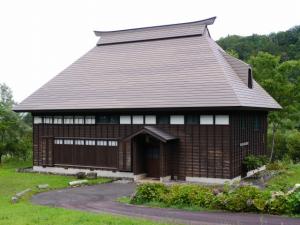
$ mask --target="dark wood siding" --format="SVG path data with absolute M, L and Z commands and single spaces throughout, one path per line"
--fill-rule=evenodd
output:
M 169 145 L 165 145 L 162 153 L 163 165 L 161 165 L 163 176 L 172 175 L 173 178 L 184 179 L 188 176 L 193 177 L 228 178 L 232 178 L 241 174 L 241 164 L 244 157 L 248 154 L 254 154 L 259 155 L 266 154 L 267 112 L 245 111 L 235 111 L 233 112 L 204 112 L 210 114 L 230 115 L 230 125 L 205 125 L 193 124 L 177 125 L 161 124 L 153 125 L 178 138 L 176 142 Z M 120 141 L 118 147 L 99 146 L 59 145 L 53 145 L 54 153 L 52 163 L 62 165 L 90 167 L 91 168 L 104 168 L 123 171 L 133 171 L 133 158 L 134 150 L 131 141 L 121 142 L 123 138 L 131 135 L 143 127 L 143 125 L 98 124 L 92 125 L 76 125 L 34 124 L 33 129 L 34 134 L 33 137 L 34 165 L 43 165 L 43 156 L 41 143 L 42 137 L 87 138 L 112 138 Z M 254 124 L 258 117 L 261 125 L 259 129 L 255 128 Z M 239 147 L 242 142 L 250 142 L 247 146 Z M 143 168 L 138 168 L 138 171 L 143 171 Z M 189 113 L 179 113 L 187 115 Z M 203 111 L 197 114 L 203 114 Z
M 232 113 L 231 117 L 232 133 L 231 137 L 232 147 L 232 177 L 240 176 L 242 172 L 242 163 L 244 158 L 248 155 L 267 155 L 267 112 L 246 112 L 242 111 L 240 112 Z M 256 127 L 256 119 L 258 123 Z

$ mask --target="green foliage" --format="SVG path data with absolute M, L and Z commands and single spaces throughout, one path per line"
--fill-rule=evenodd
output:
M 136 193 L 133 198 L 131 202 L 132 203 L 136 203 L 136 204 L 140 203 L 156 201 L 160 201 L 164 196 L 167 190 L 165 186 L 166 185 L 164 185 L 160 183 L 150 183 L 148 184 L 143 184 L 138 186 L 137 189 Z
M 218 44 L 225 50 L 233 50 L 238 53 L 240 59 L 245 60 L 249 60 L 250 56 L 257 55 L 258 52 L 261 51 L 267 52 L 271 54 L 280 56 L 283 61 L 291 60 L 296 59 L 300 59 L 300 26 L 297 26 L 284 32 L 272 33 L 268 35 L 262 35 L 252 34 L 254 35 L 244 37 L 236 35 L 232 35 L 219 39 Z
M 290 208 L 292 214 L 300 214 L 300 190 L 297 191 L 290 195 L 288 199 L 287 198 L 287 202 Z
M 280 174 L 274 177 L 267 181 L 267 189 L 271 191 L 282 191 L 287 192 L 292 187 L 300 181 L 300 164 L 288 164 L 284 162 L 285 167 L 287 167 L 287 169 L 283 170 Z
M 266 206 L 266 202 L 269 198 L 269 194 L 259 190 L 258 188 L 251 186 L 242 186 L 235 189 L 231 190 L 227 193 L 223 194 L 220 203 L 223 209 L 231 211 L 242 212 L 247 212 L 264 211 Z
M 211 189 L 204 187 L 196 185 L 174 185 L 168 188 L 168 194 L 164 196 L 163 200 L 166 205 L 174 205 L 190 207 L 195 206 L 203 208 L 210 208 L 210 203 L 214 197 L 214 196 Z
M 264 156 L 249 155 L 244 158 L 243 163 L 246 167 L 248 171 L 256 169 L 266 164 L 267 160 Z
M 257 212 L 275 214 L 299 214 L 300 204 L 299 197 L 300 199 L 299 188 L 289 192 L 285 185 L 285 192 L 274 192 L 269 189 L 261 190 L 253 186 L 230 186 L 228 185 L 221 188 L 209 187 L 187 184 L 179 184 L 167 186 L 162 184 L 140 184 L 134 196 L 131 198 L 130 203 L 139 204 L 149 204 L 162 207 L 184 208 L 201 209 L 213 209 L 226 210 L 236 212 Z M 294 186 L 295 182 L 287 182 L 287 180 L 283 179 L 290 187 Z M 296 168 L 300 169 L 300 164 Z
M 273 171 L 276 170 L 274 171 L 279 170 L 284 170 L 288 169 L 288 165 L 285 163 L 281 161 L 273 161 L 275 162 L 271 162 L 266 165 L 266 169 L 269 170 Z
M 12 108 L 14 103 L 11 90 L 4 84 L 0 84 L 0 164 L 1 162 L 2 156 L 7 155 L 12 155 L 10 156 L 21 158 L 25 161 L 31 155 L 32 143 L 32 132 L 31 125 L 27 124 L 23 119 L 24 117 L 12 111 Z

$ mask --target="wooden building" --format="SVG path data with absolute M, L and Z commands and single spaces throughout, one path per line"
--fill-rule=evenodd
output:
M 280 105 L 257 84 L 252 76 L 251 66 L 229 55 L 213 41 L 207 27 L 213 23 L 216 18 L 210 18 L 205 20 L 187 23 L 116 31 L 96 31 L 95 34 L 100 37 L 96 46 L 14 108 L 17 112 L 31 112 L 33 116 L 33 161 L 35 170 L 63 172 L 86 170 L 94 170 L 102 176 L 135 177 L 145 176 L 164 179 L 175 179 L 193 181 L 217 180 L 223 181 L 240 176 L 242 172 L 242 159 L 249 154 L 262 155 L 266 154 L 267 115 L 270 110 L 280 109 Z

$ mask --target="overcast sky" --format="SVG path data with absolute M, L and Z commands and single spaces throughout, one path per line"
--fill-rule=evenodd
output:
M 187 22 L 204 19 L 213 16 L 217 16 L 215 24 L 209 27 L 212 37 L 216 40 L 229 34 L 248 35 L 253 33 L 262 34 L 286 30 L 296 25 L 300 25 L 300 0 L 294 0 L 225 0 L 147 0 L 64 0 L 0 0 L 0 83 L 5 83 L 12 88 L 16 102 L 21 101 L 54 76 L 94 46 L 97 40 L 93 33 L 94 30 L 111 30 Z

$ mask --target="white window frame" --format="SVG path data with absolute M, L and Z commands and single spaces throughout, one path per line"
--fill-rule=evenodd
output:
M 108 146 L 113 147 L 117 147 L 118 145 L 118 141 L 113 140 L 109 140 L 108 142 Z
M 94 140 L 85 140 L 85 145 L 90 146 L 95 146 L 96 145 L 96 141 Z
M 53 121 L 52 118 L 53 117 L 47 116 L 43 118 L 43 123 L 46 124 L 52 124 Z
M 34 116 L 33 123 L 36 124 L 41 124 L 43 122 L 43 118 L 39 116 Z
M 77 145 L 84 145 L 84 140 L 79 139 L 75 139 L 77 140 L 74 140 L 74 144 Z
M 95 124 L 96 123 L 95 118 L 95 116 L 85 116 L 85 124 Z
M 54 139 L 54 144 L 63 144 L 63 139 Z
M 132 118 L 132 124 L 144 124 L 144 120 L 143 115 L 133 115 Z
M 171 115 L 170 118 L 170 124 L 173 125 L 183 125 L 184 123 L 184 115 Z
M 130 115 L 121 115 L 120 118 L 120 124 L 131 124 L 132 120 Z
M 74 120 L 73 116 L 64 116 L 64 124 L 74 124 Z
M 84 124 L 84 116 L 75 116 L 74 119 L 74 124 Z
M 107 146 L 108 145 L 107 140 L 97 140 L 97 146 Z
M 213 125 L 214 123 L 214 119 L 213 115 L 200 115 L 200 125 Z
M 215 118 L 215 124 L 218 125 L 229 125 L 229 115 L 216 115 Z
M 54 116 L 53 120 L 53 124 L 62 124 L 62 120 L 63 120 L 62 116 Z
M 66 145 L 73 145 L 74 142 L 73 139 L 64 139 L 64 142 L 62 142 Z
M 156 116 L 154 115 L 145 115 L 145 124 L 156 124 Z

